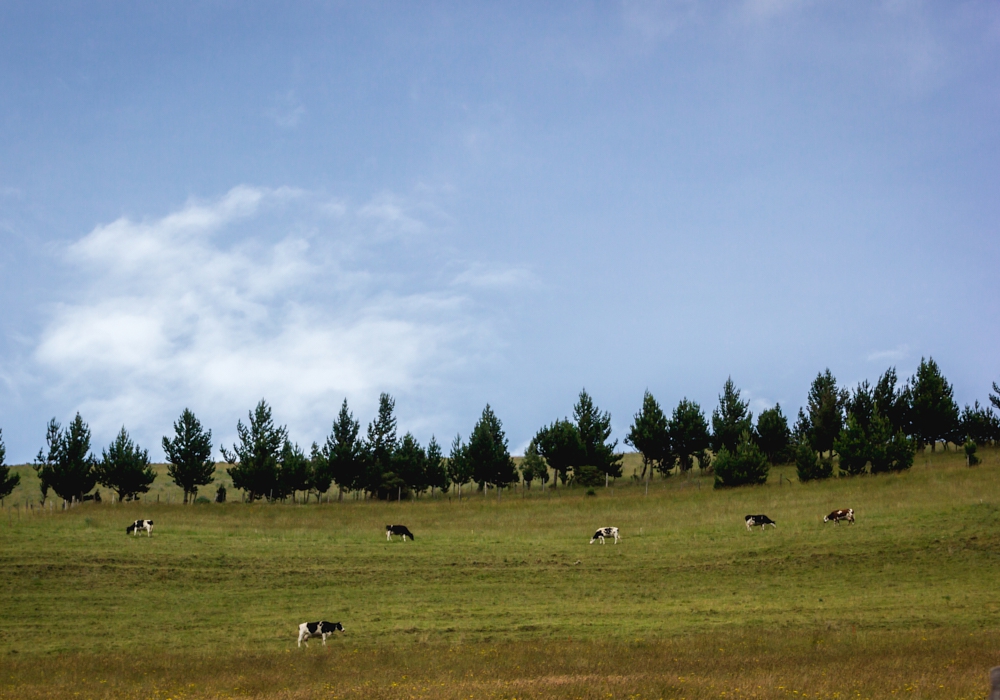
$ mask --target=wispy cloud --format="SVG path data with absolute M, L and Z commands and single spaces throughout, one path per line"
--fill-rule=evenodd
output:
M 279 127 L 287 129 L 291 129 L 297 127 L 302 119 L 306 114 L 306 109 L 297 96 L 295 90 L 291 90 L 276 98 L 274 106 L 267 110 L 265 114 Z
M 868 362 L 900 361 L 909 357 L 910 349 L 907 344 L 902 344 L 893 349 L 876 351 L 869 353 L 866 358 Z
M 522 267 L 502 267 L 492 266 L 476 263 L 456 275 L 452 284 L 458 286 L 466 286 L 483 289 L 500 289 L 515 288 L 533 284 L 535 280 L 534 276 L 526 269 Z
M 638 35 L 647 43 L 657 42 L 670 36 L 685 22 L 691 19 L 697 11 L 697 3 L 692 0 L 622 0 L 622 17 L 625 27 Z
M 295 190 L 237 187 L 215 202 L 189 204 L 163 218 L 139 221 L 124 218 L 98 227 L 68 247 L 65 260 L 82 279 L 81 288 L 53 309 L 33 355 L 40 368 L 55 377 L 52 393 L 74 396 L 97 433 L 110 433 L 124 422 L 138 433 L 161 431 L 185 405 L 225 420 L 266 396 L 283 420 L 309 430 L 330 420 L 344 396 L 363 406 L 375 400 L 382 389 L 404 392 L 434 383 L 481 341 L 486 329 L 469 317 L 467 293 L 448 288 L 387 291 L 379 282 L 379 270 L 348 270 L 338 257 L 337 235 L 253 235 L 254 228 L 276 207 L 289 230 L 312 230 L 300 222 L 314 216 L 329 221 L 328 205 Z M 354 210 L 337 202 L 358 226 L 422 230 L 425 225 L 384 197 Z M 229 244 L 234 227 L 244 234 Z

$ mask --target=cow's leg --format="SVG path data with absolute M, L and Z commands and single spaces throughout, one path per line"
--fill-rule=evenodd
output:
M 322 636 L 322 643 L 325 647 L 326 644 L 326 641 L 327 633 L 323 633 Z
M 387 530 L 386 533 L 387 537 L 387 541 L 391 541 L 391 531 Z

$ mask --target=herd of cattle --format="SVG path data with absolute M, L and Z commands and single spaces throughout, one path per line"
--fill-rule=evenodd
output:
M 308 648 L 308 638 L 321 637 L 324 646 L 327 637 L 338 631 L 344 632 L 344 626 L 339 622 L 332 623 L 324 620 L 313 622 L 303 622 L 298 627 L 298 646 L 302 647 L 303 641 Z M 590 545 L 599 540 L 603 546 L 606 538 L 613 538 L 615 545 L 621 539 L 618 527 L 603 527 L 596 530 L 590 541 Z M 748 531 L 759 524 L 763 531 L 768 524 L 776 528 L 776 522 L 764 514 L 745 515 L 745 524 Z M 823 518 L 825 522 L 833 521 L 837 526 L 842 519 L 853 524 L 855 521 L 853 508 L 835 510 Z M 386 525 L 386 538 L 391 541 L 393 536 L 399 536 L 405 542 L 407 538 L 414 540 L 414 536 L 406 525 Z M 146 519 L 138 519 L 126 528 L 126 533 L 136 535 L 143 529 L 151 537 L 154 521 Z

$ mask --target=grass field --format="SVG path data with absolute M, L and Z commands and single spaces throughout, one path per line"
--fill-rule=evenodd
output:
M 794 469 L 776 470 L 766 486 L 720 492 L 698 477 L 654 481 L 648 496 L 632 482 L 587 498 L 578 490 L 467 498 L 395 503 L 349 502 L 317 505 L 185 505 L 158 480 L 160 503 L 84 504 L 67 511 L 10 509 L 31 487 L 29 475 L 0 516 L 0 697 L 557 698 L 985 698 L 987 669 L 1000 663 L 1000 451 L 982 449 L 983 464 L 969 469 L 957 452 L 920 455 L 910 474 L 789 484 Z M 294 643 L 298 622 L 323 618 L 345 623 L 346 635 L 299 650 Z M 618 545 L 587 545 L 595 527 L 620 526 L 624 540 Z M 823 514 L 848 505 L 858 512 L 856 526 L 822 524 Z M 384 525 L 404 522 L 418 537 L 415 542 L 385 542 Z M 778 529 L 745 531 L 743 514 L 765 512 L 778 522 Z M 139 516 L 157 521 L 153 537 L 126 537 L 125 526 Z

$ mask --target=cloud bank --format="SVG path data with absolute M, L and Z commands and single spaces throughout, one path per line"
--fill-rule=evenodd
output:
M 79 279 L 74 296 L 54 307 L 33 355 L 41 370 L 57 378 L 50 393 L 73 397 L 97 436 L 112 433 L 123 424 L 153 447 L 186 405 L 211 425 L 225 427 L 218 437 L 230 434 L 239 418 L 263 396 L 274 406 L 277 419 L 299 429 L 297 439 L 321 437 L 346 396 L 356 411 L 374 404 L 380 390 L 402 395 L 446 381 L 480 351 L 492 330 L 472 317 L 469 287 L 444 281 L 439 289 L 419 287 L 378 266 L 382 246 L 394 246 L 393 236 L 408 237 L 428 229 L 402 201 L 382 197 L 357 207 L 292 190 L 240 186 L 213 203 L 192 202 L 163 218 L 139 221 L 125 218 L 98 227 L 65 249 L 66 264 Z M 432 236 L 410 255 L 428 254 L 434 248 Z M 465 269 L 454 280 L 469 281 Z M 502 269 L 492 275 L 510 278 Z

